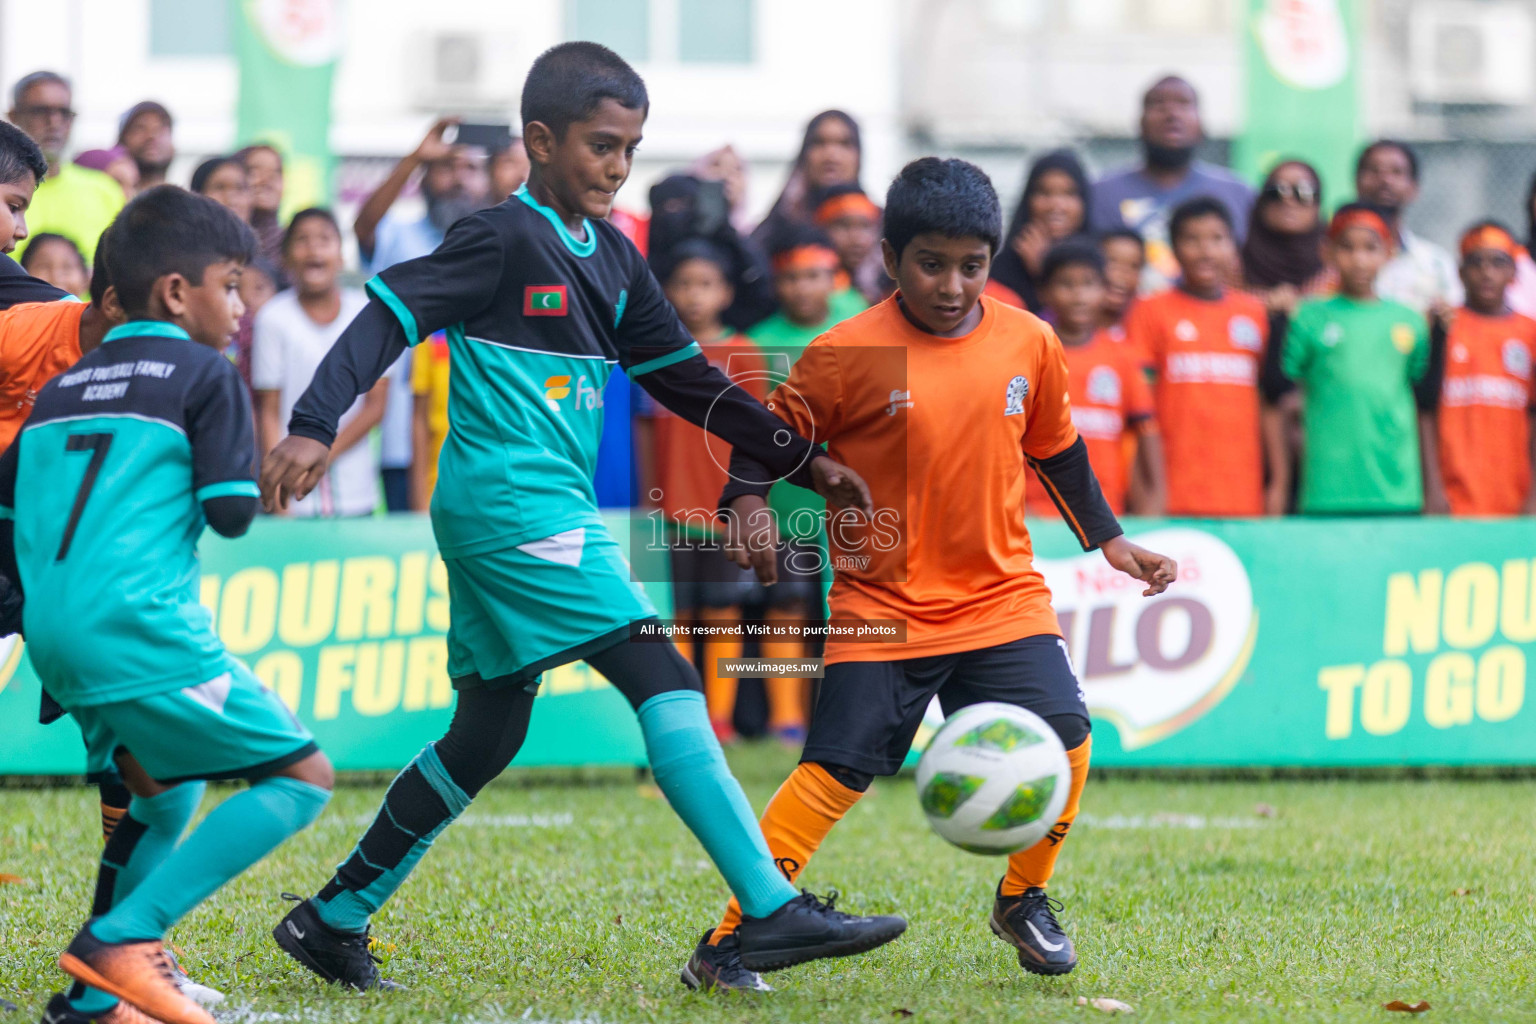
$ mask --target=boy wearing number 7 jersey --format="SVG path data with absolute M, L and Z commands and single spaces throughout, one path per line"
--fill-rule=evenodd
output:
M 60 956 L 60 967 L 82 985 L 48 1017 L 128 1023 L 213 1024 L 213 1017 L 178 990 L 162 937 L 177 920 L 317 816 L 330 796 L 331 765 L 287 708 L 221 645 L 199 600 L 197 541 L 206 525 L 231 538 L 245 532 L 257 509 L 251 409 L 234 366 L 221 354 L 242 313 L 237 284 L 255 243 L 249 229 L 219 204 L 169 185 L 141 194 L 125 208 L 105 235 L 109 274 L 128 322 L 108 332 L 101 346 L 42 388 L 27 424 L 0 461 L 0 571 L 22 584 L 24 636 L 42 685 L 80 723 L 93 763 L 114 760 L 134 798 L 103 852 L 95 915 Z M 251 787 L 225 800 L 178 846 L 208 778 L 250 780 Z

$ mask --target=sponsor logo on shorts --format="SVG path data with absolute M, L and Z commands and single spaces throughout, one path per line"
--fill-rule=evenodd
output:
M 20 660 L 23 644 L 20 636 L 14 634 L 0 639 L 0 690 L 4 689 L 14 674 Z

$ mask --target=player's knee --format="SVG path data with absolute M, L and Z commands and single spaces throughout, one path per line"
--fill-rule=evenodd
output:
M 335 774 L 332 764 L 324 753 L 317 750 L 300 761 L 274 774 L 304 782 L 317 788 L 329 791 L 334 788 Z
M 1045 716 L 1045 720 L 1057 734 L 1066 750 L 1072 750 L 1081 745 L 1088 737 L 1091 731 L 1091 721 L 1083 714 L 1071 713 L 1069 714 Z
M 861 793 L 865 792 L 872 783 L 874 776 L 850 767 L 822 762 L 814 762 L 840 784 L 850 790 Z

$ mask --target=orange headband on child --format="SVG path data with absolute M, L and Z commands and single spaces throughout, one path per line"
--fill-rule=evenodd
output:
M 1377 234 L 1383 241 L 1389 250 L 1395 248 L 1395 235 L 1382 216 L 1372 210 L 1359 208 L 1341 210 L 1333 217 L 1328 230 L 1329 240 L 1335 240 L 1345 231 L 1359 227 L 1367 228 Z
M 1383 217 L 1369 209 L 1356 208 L 1342 210 L 1333 217 L 1328 230 L 1329 240 L 1336 240 L 1344 231 L 1359 227 L 1366 228 L 1379 235 L 1389 249 L 1395 248 L 1395 241 L 1393 233 Z
M 1495 225 L 1482 225 L 1466 232 L 1462 237 L 1460 244 L 1460 253 L 1462 258 L 1479 249 L 1493 249 L 1504 253 L 1514 260 L 1524 250 L 1506 230 Z
M 845 217 L 861 217 L 877 222 L 881 215 L 880 209 L 865 193 L 849 192 L 831 198 L 822 203 L 816 210 L 814 219 L 816 224 L 822 226 Z
M 794 247 L 779 253 L 772 258 L 772 268 L 776 273 L 792 270 L 834 270 L 841 264 L 835 251 L 823 245 L 808 244 Z

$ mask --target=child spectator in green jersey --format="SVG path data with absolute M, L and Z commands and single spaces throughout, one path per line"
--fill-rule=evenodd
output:
M 758 345 L 771 352 L 784 352 L 792 362 L 812 340 L 852 314 L 848 309 L 834 309 L 833 304 L 841 262 L 832 240 L 819 228 L 786 223 L 776 232 L 768 247 L 779 311 L 751 329 L 751 336 Z
M 1376 276 L 1392 257 L 1395 236 L 1382 212 L 1369 204 L 1353 203 L 1342 206 L 1332 219 L 1325 247 L 1326 258 L 1339 276 L 1339 293 L 1328 298 L 1302 301 L 1291 321 L 1282 354 L 1282 372 L 1303 391 L 1303 447 L 1298 510 L 1305 514 L 1372 514 L 1420 512 L 1424 499 L 1415 386 L 1426 374 L 1429 354 L 1428 330 L 1423 317 L 1405 305 L 1376 296 Z

